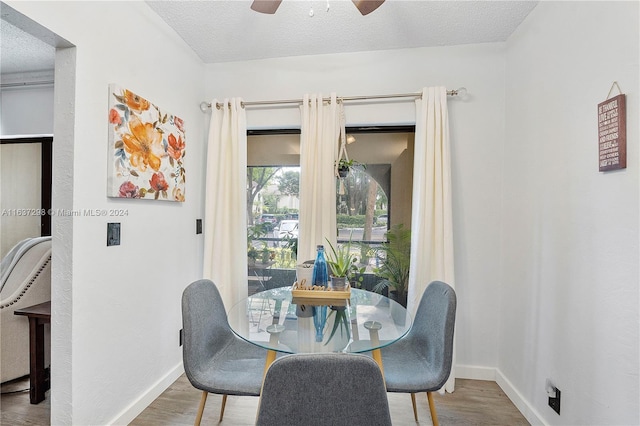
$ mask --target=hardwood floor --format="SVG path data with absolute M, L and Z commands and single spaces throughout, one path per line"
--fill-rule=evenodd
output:
M 433 394 L 439 419 L 441 425 L 475 425 L 514 426 L 530 425 L 495 382 L 473 380 L 457 379 L 455 392 L 447 395 Z M 129 424 L 133 426 L 168 426 L 193 425 L 200 398 L 201 392 L 193 388 L 183 375 L 164 392 L 135 419 Z M 36 425 L 40 426 L 49 425 L 50 399 L 50 391 L 48 391 L 44 402 L 37 405 L 29 405 L 29 392 L 2 395 L 0 401 L 0 424 L 16 426 Z M 209 394 L 201 425 L 215 424 L 239 426 L 249 426 L 254 424 L 258 401 L 258 397 L 228 397 L 223 422 L 218 423 L 221 399 L 219 395 Z M 413 418 L 410 395 L 390 393 L 388 395 L 393 425 L 417 425 Z M 417 395 L 419 424 L 431 426 L 431 421 L 426 394 Z M 28 381 L 12 385 L 16 389 L 28 387 Z M 5 392 L 11 389 L 3 387 L 1 391 Z
M 45 391 L 45 400 L 38 404 L 33 405 L 29 403 L 29 378 L 28 377 L 16 380 L 2 385 L 0 399 L 0 425 L 13 425 L 17 426 L 30 425 L 50 425 L 50 391 Z

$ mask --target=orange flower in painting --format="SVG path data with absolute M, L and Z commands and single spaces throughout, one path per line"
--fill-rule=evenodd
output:
M 139 113 L 149 109 L 150 105 L 149 101 L 133 93 L 128 90 L 124 89 L 124 96 L 125 102 L 130 109 L 135 111 Z
M 173 134 L 168 135 L 168 145 L 167 150 L 170 156 L 176 160 L 179 160 L 182 156 L 182 150 L 186 147 L 180 135 L 177 140 Z
M 168 188 L 168 184 L 166 181 L 162 172 L 158 172 L 153 174 L 151 179 L 149 182 L 151 186 L 151 188 L 155 190 L 157 192 L 166 191 Z
M 126 152 L 130 155 L 129 162 L 136 168 L 144 172 L 149 165 L 153 170 L 159 170 L 161 163 L 161 154 L 163 150 L 161 142 L 162 140 L 162 134 L 155 129 L 152 123 L 143 123 L 137 116 L 133 116 L 129 122 L 129 129 L 131 133 L 124 134 L 122 138 Z
M 122 120 L 117 110 L 112 108 L 109 112 L 109 121 L 110 123 L 119 125 L 122 124 Z

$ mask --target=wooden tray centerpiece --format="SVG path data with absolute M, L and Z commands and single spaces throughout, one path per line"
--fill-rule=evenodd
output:
M 292 286 L 292 301 L 296 304 L 319 305 L 323 305 L 346 306 L 348 303 L 351 296 L 351 290 L 349 286 L 344 290 L 335 290 L 330 287 L 315 286 L 305 285 L 303 281 L 302 285 L 296 282 Z

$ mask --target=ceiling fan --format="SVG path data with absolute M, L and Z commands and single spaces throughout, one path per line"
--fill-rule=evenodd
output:
M 274 14 L 278 8 L 282 1 L 283 0 L 254 0 L 251 6 L 251 9 L 258 12 L 268 14 Z M 378 8 L 386 0 L 351 0 L 363 16 L 372 12 Z

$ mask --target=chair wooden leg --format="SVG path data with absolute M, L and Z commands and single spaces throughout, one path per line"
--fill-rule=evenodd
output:
M 429 405 L 433 425 L 435 426 L 439 426 L 435 405 L 433 399 L 432 392 L 427 392 L 427 397 Z
M 272 362 L 275 361 L 276 357 L 276 351 L 272 350 L 268 350 L 267 353 L 265 362 L 265 366 L 263 372 L 263 380 L 266 375 L 267 371 L 269 368 Z
M 201 421 L 208 394 L 208 392 L 204 391 L 203 390 L 199 407 L 195 421 L 194 426 L 200 426 Z
M 220 415 L 219 422 L 222 422 L 227 399 L 227 395 L 225 394 L 224 394 L 222 399 L 221 410 Z
M 414 415 L 414 418 L 417 424 L 418 421 L 418 417 L 416 401 L 415 393 L 410 393 L 411 397 Z

